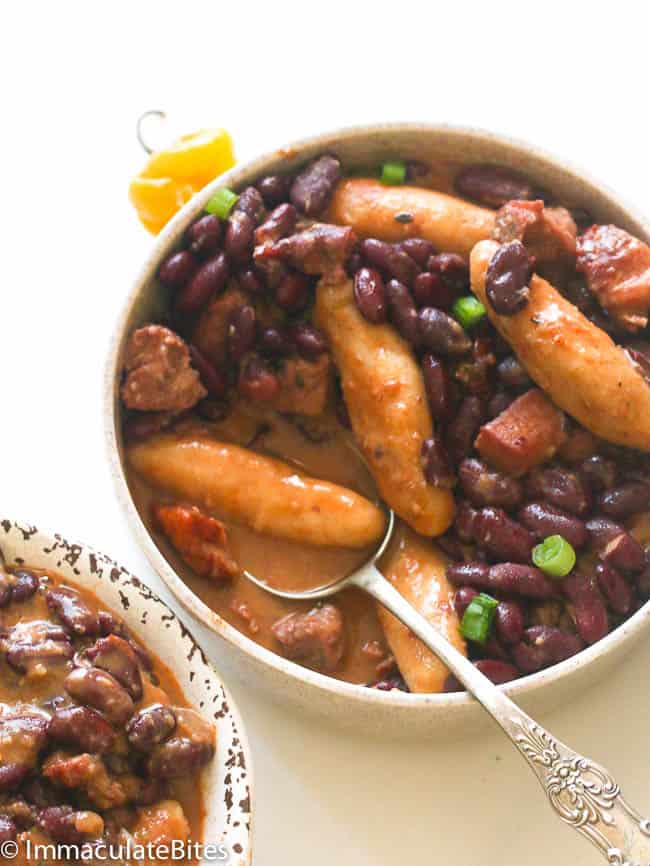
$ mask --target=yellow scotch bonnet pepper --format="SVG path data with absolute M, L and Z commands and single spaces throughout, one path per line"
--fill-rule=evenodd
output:
M 220 128 L 211 128 L 198 131 L 181 137 L 166 149 L 152 153 L 145 167 L 132 181 L 129 188 L 129 197 L 143 225 L 153 234 L 157 234 L 182 206 L 197 192 L 216 177 L 232 167 L 235 162 L 232 140 L 228 132 Z

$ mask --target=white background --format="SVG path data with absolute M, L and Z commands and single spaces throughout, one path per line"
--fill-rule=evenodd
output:
M 1 149 L 0 358 L 0 510 L 88 542 L 106 551 L 160 590 L 159 582 L 131 539 L 115 501 L 106 466 L 100 410 L 102 367 L 115 316 L 151 241 L 133 215 L 126 197 L 127 182 L 143 161 L 134 137 L 134 119 L 146 108 L 165 108 L 179 131 L 219 124 L 232 130 L 240 160 L 311 132 L 367 121 L 420 120 L 481 126 L 527 139 L 576 162 L 644 208 L 650 192 L 648 171 L 647 30 L 635 3 L 390 3 L 189 2 L 3 3 L 0 24 Z M 422 745 L 373 742 L 363 731 L 354 739 L 294 716 L 229 683 L 244 713 L 256 760 L 256 863 L 262 866 L 386 866 L 393 863 L 492 866 L 597 863 L 599 854 L 552 817 L 532 775 L 486 721 L 485 733 L 469 742 Z M 650 814 L 647 756 L 650 647 L 635 654 L 611 679 L 543 721 L 569 743 L 604 762 L 622 780 L 631 800 Z

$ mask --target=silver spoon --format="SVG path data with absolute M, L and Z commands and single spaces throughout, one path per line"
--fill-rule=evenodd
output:
M 650 821 L 644 818 L 622 798 L 618 784 L 605 768 L 569 748 L 526 714 L 445 639 L 383 576 L 376 565 L 393 537 L 396 520 L 393 512 L 389 511 L 387 530 L 378 548 L 369 561 L 352 573 L 330 584 L 301 592 L 281 591 L 262 581 L 248 571 L 243 574 L 263 590 L 285 599 L 314 601 L 332 596 L 351 585 L 368 592 L 414 633 L 448 667 L 499 725 L 536 775 L 557 815 L 593 843 L 613 866 L 650 866 Z

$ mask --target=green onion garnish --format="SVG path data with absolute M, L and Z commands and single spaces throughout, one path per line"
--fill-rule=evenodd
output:
M 544 539 L 542 543 L 534 547 L 532 553 L 532 558 L 535 565 L 548 575 L 554 577 L 565 577 L 573 568 L 576 562 L 576 553 L 572 546 L 560 535 L 553 535 Z
M 466 609 L 460 625 L 460 633 L 469 640 L 483 644 L 488 638 L 498 601 L 487 594 L 482 593 L 474 597 Z
M 406 166 L 404 162 L 400 161 L 390 161 L 382 164 L 381 177 L 382 183 L 390 185 L 398 185 L 404 182 L 406 175 Z
M 486 308 L 478 299 L 471 295 L 456 299 L 452 311 L 455 317 L 465 330 L 469 330 L 477 324 L 486 314 Z
M 209 200 L 205 209 L 210 214 L 215 214 L 221 219 L 225 220 L 228 216 L 232 208 L 237 201 L 239 196 L 227 187 L 218 190 Z

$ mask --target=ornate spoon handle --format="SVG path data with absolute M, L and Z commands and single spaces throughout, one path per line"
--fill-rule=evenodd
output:
M 550 804 L 560 819 L 577 830 L 597 847 L 612 866 L 650 866 L 650 822 L 633 809 L 621 795 L 619 786 L 609 772 L 598 764 L 570 749 L 527 715 L 482 674 L 412 607 L 375 567 L 370 565 L 355 574 L 352 581 L 372 595 L 415 633 L 448 667 L 492 716 L 534 771 L 546 793 Z

